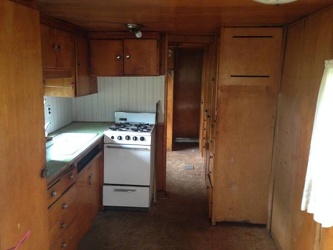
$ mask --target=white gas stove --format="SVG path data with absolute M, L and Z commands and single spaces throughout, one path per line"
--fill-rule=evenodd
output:
M 123 123 L 116 123 L 109 127 L 109 129 L 103 134 L 105 135 L 104 139 L 104 143 L 120 144 L 141 145 L 151 145 L 151 134 L 154 129 L 154 124 L 125 122 Z
M 120 207 L 149 208 L 153 195 L 153 189 L 155 145 L 155 125 L 156 113 L 137 113 L 115 112 L 115 123 L 110 126 L 104 133 L 104 174 L 103 197 L 103 206 Z

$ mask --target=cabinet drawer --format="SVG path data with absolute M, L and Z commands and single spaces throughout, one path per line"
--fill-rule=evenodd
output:
M 67 213 L 62 214 L 53 226 L 49 231 L 49 238 L 51 245 L 60 237 L 66 232 L 65 234 L 67 234 L 67 231 L 71 224 L 75 218 L 77 213 L 77 207 L 76 203 L 72 203 L 74 204 L 65 212 Z
M 78 244 L 76 236 L 77 230 L 77 221 L 78 220 L 74 219 L 64 234 L 52 245 L 51 244 L 50 250 L 65 250 L 63 249 L 70 250 L 77 250 L 77 244 Z
M 132 207 L 139 207 L 148 208 L 150 205 L 151 196 L 149 187 L 124 186 L 113 186 L 103 186 L 103 206 L 109 206 Z
M 62 175 L 56 183 L 47 190 L 48 194 L 48 206 L 50 206 L 76 181 L 77 177 L 77 169 L 74 167 L 73 167 L 63 175 Z
M 71 210 L 73 206 L 76 206 L 77 190 L 77 185 L 75 184 L 61 196 L 58 201 L 53 204 L 49 209 L 49 229 L 50 229 L 60 220 L 61 216 Z

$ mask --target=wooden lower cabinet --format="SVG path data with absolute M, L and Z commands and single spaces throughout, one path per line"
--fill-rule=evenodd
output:
M 80 224 L 78 231 L 78 240 L 81 240 L 91 227 L 93 219 L 96 215 L 101 206 L 102 202 L 102 176 L 103 156 L 103 152 L 101 152 L 93 158 L 79 174 L 77 182 L 77 186 L 79 195 L 77 200 L 77 204 L 78 208 L 77 218 Z
M 68 227 L 66 231 L 66 233 L 62 234 L 60 238 L 54 243 L 50 249 L 51 250 L 64 250 L 62 249 L 71 250 L 77 250 L 78 245 L 77 236 L 78 224 L 78 220 L 75 218 Z
M 49 206 L 48 210 L 49 224 L 49 249 L 76 249 L 68 247 L 77 244 L 76 236 L 77 230 L 74 222 L 76 218 L 77 214 L 77 184 L 76 186 L 77 172 L 76 167 L 72 167 L 62 175 L 51 184 L 47 191 L 49 197 Z

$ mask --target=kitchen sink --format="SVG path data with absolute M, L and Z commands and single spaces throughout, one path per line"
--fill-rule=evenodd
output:
M 84 147 L 91 141 L 95 139 L 98 135 L 98 133 L 63 133 L 56 136 L 52 139 L 53 144 L 51 148 L 50 147 L 52 155 L 61 156 L 66 156 L 71 155 L 75 153 L 83 147 Z

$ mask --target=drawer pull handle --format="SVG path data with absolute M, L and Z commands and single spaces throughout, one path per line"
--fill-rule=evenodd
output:
M 57 192 L 56 191 L 52 191 L 51 194 L 52 198 L 53 197 L 57 196 Z
M 115 192 L 121 192 L 132 193 L 137 191 L 134 189 L 114 189 Z
M 61 248 L 66 248 L 67 246 L 67 242 L 66 244 L 65 242 L 61 244 Z
M 66 228 L 67 224 L 66 226 L 66 223 L 61 223 L 61 228 L 63 228 L 61 229 Z
M 69 208 L 68 207 L 68 204 L 64 203 L 63 205 L 62 203 L 62 208 L 65 209 Z

